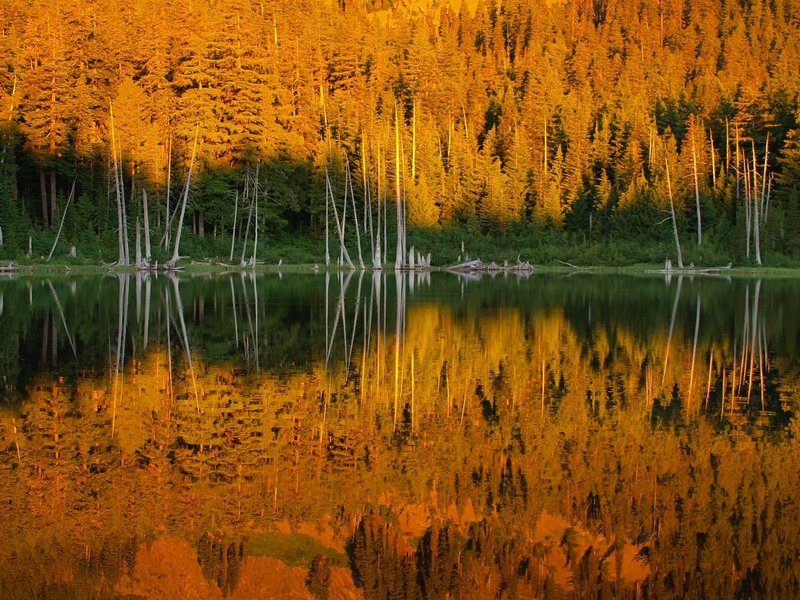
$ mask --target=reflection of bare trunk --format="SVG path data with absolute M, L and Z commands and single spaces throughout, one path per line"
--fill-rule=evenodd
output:
M 245 283 L 245 272 L 241 273 L 240 281 L 243 294 L 243 300 L 246 312 L 247 320 L 248 321 L 249 337 L 245 334 L 244 338 L 245 356 L 249 364 L 250 356 L 250 347 L 255 339 L 255 334 L 253 328 L 252 314 L 251 312 L 247 290 Z
M 755 360 L 755 355 L 758 344 L 760 350 L 760 335 L 758 319 L 761 281 L 760 279 L 756 281 L 754 293 L 753 302 L 750 318 L 749 366 L 748 370 L 749 376 L 747 398 L 748 404 L 752 394 Z M 759 368 L 761 371 L 761 361 L 759 356 Z M 760 383 L 763 389 L 763 379 Z
M 112 429 L 111 434 L 113 438 L 115 433 L 116 411 L 117 404 L 123 382 L 124 355 L 125 351 L 125 342 L 127 335 L 128 311 L 129 283 L 129 276 L 121 273 L 118 277 L 119 286 L 118 303 L 118 333 L 117 338 L 114 374 L 114 383 L 112 395 Z
M 71 348 L 74 357 L 77 360 L 76 348 L 72 337 L 68 328 L 64 313 L 60 301 L 52 284 L 48 278 L 47 282 L 57 309 Z M 0 303 L 0 309 L 3 307 Z
M 200 413 L 199 402 L 199 397 L 196 380 L 185 321 L 182 302 L 177 278 L 173 275 L 168 276 L 172 283 L 174 295 L 176 303 L 176 309 L 180 326 L 179 332 L 189 366 L 191 375 L 195 400 L 196 411 Z M 178 238 L 176 235 L 176 246 L 178 242 Z
M 143 341 L 143 347 L 146 351 L 148 344 L 149 324 L 149 320 L 151 296 L 151 281 L 149 277 L 145 276 L 144 280 L 145 286 L 144 320 Z
M 238 326 L 238 320 L 237 313 L 238 311 L 236 299 L 235 289 L 232 276 L 229 280 L 231 289 L 232 301 L 232 310 L 234 319 L 235 333 L 235 346 L 238 350 L 239 345 Z
M 743 320 L 742 349 L 738 379 L 738 387 L 734 378 L 734 396 L 741 392 L 741 387 L 744 376 L 744 371 L 748 353 L 749 326 L 750 320 L 750 288 L 748 284 L 746 291 Z M 734 377 L 736 377 L 735 363 L 734 365 Z
M 254 299 L 254 313 L 255 317 L 254 346 L 256 366 L 256 371 L 260 373 L 259 344 L 259 330 L 258 326 L 259 310 L 259 300 L 255 273 L 251 272 L 250 276 L 253 289 Z
M 350 341 L 348 353 L 347 364 L 348 372 L 349 370 L 350 362 L 352 359 L 352 355 L 359 316 L 361 300 L 361 295 L 363 276 L 363 270 L 359 276 L 355 307 L 354 312 L 353 326 Z
M 664 362 L 661 385 L 663 386 L 665 381 L 670 353 L 671 348 L 671 344 L 674 328 L 681 290 L 683 277 L 679 275 L 678 279 L 671 317 L 668 339 Z
M 396 320 L 395 343 L 394 380 L 394 400 L 393 423 L 394 430 L 396 430 L 402 392 L 400 366 L 400 359 L 404 344 L 405 314 L 405 275 L 398 270 L 395 275 L 396 287 Z
M 330 274 L 331 273 L 327 272 L 325 274 L 325 329 L 326 351 L 326 361 L 325 366 L 327 370 L 329 356 L 328 346 L 329 336 L 329 308 Z
M 691 366 L 689 387 L 687 397 L 687 413 L 691 406 L 694 382 L 696 358 L 699 330 L 700 326 L 701 306 L 699 291 L 697 295 L 696 316 L 695 329 L 694 333 L 692 357 Z

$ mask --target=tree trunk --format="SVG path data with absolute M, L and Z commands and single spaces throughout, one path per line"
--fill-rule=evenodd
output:
M 350 189 L 350 196 L 352 204 L 353 214 L 357 239 L 357 246 L 359 263 L 361 271 L 365 270 L 365 265 L 363 259 L 361 243 L 361 237 L 357 213 L 357 209 L 354 194 L 354 188 L 348 159 L 347 166 L 347 180 L 349 181 Z
M 254 184 L 253 202 L 255 206 L 254 215 L 254 240 L 253 253 L 251 259 L 251 264 L 254 268 L 257 258 L 258 234 L 259 227 L 258 226 L 258 190 L 259 182 L 260 162 L 257 163 Z
M 404 261 L 404 257 L 402 239 L 402 205 L 400 175 L 400 153 L 399 130 L 399 121 L 397 108 L 395 105 L 395 185 L 396 207 L 397 235 L 396 248 L 395 269 L 399 270 L 403 265 Z
M 41 198 L 42 219 L 43 227 L 45 228 L 49 227 L 49 219 L 48 198 L 45 174 L 41 167 L 39 170 L 39 178 Z
M 670 206 L 671 217 L 673 226 L 673 231 L 677 254 L 679 268 L 683 269 L 684 267 L 678 232 L 674 207 L 674 204 L 671 185 L 670 172 L 667 157 L 665 151 L 665 159 L 666 173 Z
M 55 169 L 51 169 L 50 174 L 50 213 L 49 222 L 51 226 L 55 223 L 56 219 L 57 203 L 57 185 L 56 174 Z
M 148 201 L 146 190 L 142 188 L 143 200 L 144 233 L 145 249 L 145 262 L 149 264 L 151 257 L 151 246 L 149 220 Z
M 238 188 L 235 192 L 235 207 L 233 219 L 232 235 L 231 248 L 230 253 L 229 262 L 232 262 L 233 258 L 235 244 L 237 224 L 238 206 Z
M 113 112 L 113 106 L 110 104 L 111 134 L 111 147 L 114 171 L 115 192 L 117 208 L 118 224 L 118 265 L 126 265 L 129 263 L 127 249 L 127 232 L 124 203 L 124 188 L 121 181 L 121 166 L 118 159 L 116 144 L 116 137 Z
M 199 133 L 199 123 L 196 128 L 192 154 L 186 183 L 181 201 L 180 215 L 177 227 L 175 241 L 172 258 L 170 259 L 169 263 L 172 268 L 176 265 L 179 258 L 179 249 L 185 211 L 189 193 L 194 162 L 196 154 L 197 141 Z
M 50 260 L 58 242 L 63 226 L 68 209 L 74 195 L 76 183 L 77 180 L 74 180 L 61 220 L 59 228 L 57 234 L 47 258 L 46 263 Z M 0 235 L 0 245 L 2 245 L 2 238 Z
M 697 165 L 697 160 L 695 142 L 694 137 L 692 137 L 692 149 L 693 167 L 695 191 L 697 224 L 697 245 L 702 246 L 702 229 L 701 210 L 699 188 Z

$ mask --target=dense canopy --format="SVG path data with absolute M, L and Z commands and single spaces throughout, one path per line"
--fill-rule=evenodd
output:
M 242 190 L 244 172 L 261 162 L 263 228 L 319 237 L 324 228 L 325 192 L 323 166 L 330 166 L 339 190 L 350 167 L 358 200 L 368 195 L 374 207 L 402 193 L 411 226 L 434 228 L 458 224 L 474 232 L 565 230 L 586 236 L 631 238 L 657 230 L 668 241 L 672 231 L 662 223 L 672 191 L 681 237 L 713 247 L 727 256 L 751 260 L 750 228 L 760 221 L 764 252 L 793 255 L 800 247 L 800 157 L 797 146 L 800 4 L 787 0 L 593 0 L 390 1 L 138 0 L 122 3 L 105 0 L 6 0 L 0 7 L 0 223 L 8 256 L 26 247 L 31 233 L 49 244 L 75 180 L 77 202 L 66 219 L 66 238 L 77 244 L 97 237 L 113 241 L 118 223 L 110 193 L 112 175 L 111 108 L 129 197 L 129 229 L 141 214 L 141 189 L 148 190 L 153 228 L 164 228 L 169 188 L 173 209 L 185 177 L 195 130 L 199 126 L 200 171 L 190 194 L 193 234 L 229 236 L 236 190 Z

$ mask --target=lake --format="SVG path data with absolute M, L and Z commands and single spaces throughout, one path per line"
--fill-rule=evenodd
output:
M 705 598 L 798 597 L 800 593 L 800 309 L 800 282 L 789 279 L 538 274 L 467 277 L 450 274 L 234 274 L 168 276 L 119 275 L 0 279 L 0 598 Z

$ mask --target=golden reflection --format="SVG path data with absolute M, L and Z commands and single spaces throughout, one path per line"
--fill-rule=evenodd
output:
M 507 598 L 591 594 L 639 597 L 728 597 L 754 588 L 787 598 L 798 589 L 798 419 L 781 431 L 767 427 L 777 405 L 794 412 L 796 381 L 770 387 L 770 381 L 789 366 L 771 354 L 757 285 L 750 286 L 736 339 L 701 335 L 705 313 L 699 295 L 689 303 L 689 320 L 676 327 L 674 313 L 646 337 L 625 326 L 592 327 L 590 340 L 558 306 L 531 312 L 505 307 L 467 315 L 433 301 L 387 307 L 375 281 L 355 303 L 338 302 L 324 342 L 341 348 L 302 368 L 279 373 L 208 360 L 191 351 L 182 317 L 170 321 L 182 339 L 174 347 L 152 339 L 147 349 L 104 376 L 86 377 L 75 386 L 42 374 L 28 387 L 18 415 L 3 417 L 2 503 L 0 596 L 7 597 L 59 597 L 69 589 L 93 590 L 94 597 L 193 598 L 366 597 Z

